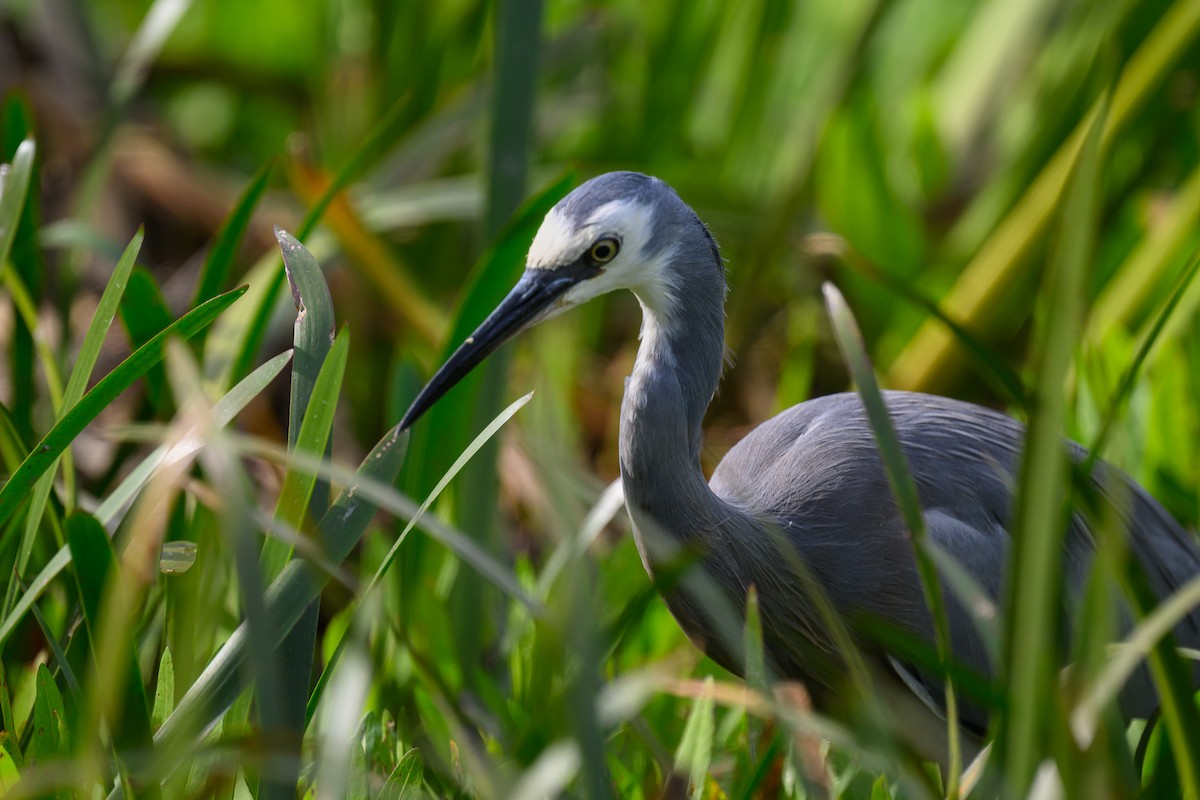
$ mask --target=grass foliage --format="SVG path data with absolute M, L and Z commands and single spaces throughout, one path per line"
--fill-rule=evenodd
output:
M 0 791 L 7 797 L 865 797 L 1200 797 L 1200 716 L 1191 680 L 1194 659 L 1165 634 L 1200 602 L 1200 576 L 1161 603 L 1148 596 L 1119 530 L 1060 446 L 1066 435 L 1130 473 L 1190 529 L 1200 520 L 1200 258 L 1200 4 L 1187 0 L 934 3 L 930 0 L 703 3 L 353 0 L 312 4 L 106 0 L 53 4 L 58 21 L 29 1 L 0 5 L 0 483 Z M 948 732 L 964 699 L 992 710 L 994 745 L 972 764 L 952 750 L 946 772 L 916 762 L 877 714 L 839 722 L 813 711 L 802 686 L 778 683 L 766 670 L 756 592 L 745 604 L 745 682 L 702 657 L 683 636 L 643 571 L 613 482 L 620 393 L 636 347 L 637 305 L 611 297 L 534 332 L 461 383 L 409 434 L 393 427 L 422 381 L 509 290 L 543 214 L 581 177 L 614 168 L 648 171 L 670 181 L 709 224 L 730 264 L 729 344 L 739 356 L 708 416 L 707 468 L 750 426 L 791 403 L 857 385 L 915 545 L 937 642 L 894 642 L 944 678 Z M 1013 531 L 1013 584 L 993 603 L 963 568 L 925 539 L 916 495 L 877 388 L 939 390 L 1004 409 L 1030 423 Z M 1063 644 L 1060 545 L 1070 509 L 1094 520 L 1098 546 L 1068 654 Z M 975 611 L 999 677 L 972 676 L 950 659 L 943 609 L 950 592 Z M 1165 700 L 1156 720 L 1124 722 L 1114 699 L 1144 661 Z M 1135 628 L 1118 641 L 1114 586 L 1136 612 Z M 857 695 L 873 698 L 865 670 L 852 670 Z

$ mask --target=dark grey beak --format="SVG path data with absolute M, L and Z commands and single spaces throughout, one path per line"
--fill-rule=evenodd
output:
M 489 355 L 518 333 L 543 318 L 545 312 L 581 277 L 576 270 L 526 269 L 520 280 L 500 304 L 436 373 L 418 395 L 405 414 L 400 424 L 401 430 L 407 430 L 448 391 Z

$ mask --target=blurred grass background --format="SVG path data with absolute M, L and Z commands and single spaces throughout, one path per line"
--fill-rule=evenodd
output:
M 159 779 L 173 796 L 319 795 L 363 797 L 408 790 L 442 796 L 883 796 L 897 787 L 894 768 L 849 746 L 825 750 L 781 721 L 764 732 L 736 696 L 714 705 L 691 679 L 733 680 L 692 648 L 649 586 L 623 518 L 599 499 L 617 473 L 616 434 L 622 379 L 632 367 L 640 315 L 632 296 L 609 297 L 536 330 L 449 397 L 413 434 L 396 486 L 419 503 L 490 419 L 527 390 L 537 394 L 440 495 L 434 513 L 477 545 L 474 561 L 424 535 L 404 539 L 375 593 L 364 590 L 406 522 L 380 515 L 276 654 L 249 671 L 253 681 L 199 751 L 149 749 L 148 740 L 244 618 L 253 631 L 261 593 L 288 555 L 248 583 L 242 566 L 271 520 L 313 536 L 345 476 L 309 478 L 242 442 L 264 440 L 356 465 L 388 433 L 425 377 L 511 286 L 542 212 L 575 181 L 609 169 L 638 169 L 669 181 L 710 226 L 730 267 L 728 342 L 737 357 L 708 416 L 704 458 L 709 468 L 752 426 L 784 407 L 849 385 L 816 289 L 832 279 L 853 307 L 885 387 L 944 392 L 1024 415 L 1039 321 L 1053 315 L 1041 278 L 1060 238 L 1059 204 L 1091 115 L 1109 93 L 1082 330 L 1066 386 L 1068 435 L 1093 442 L 1127 368 L 1196 249 L 1200 196 L 1200 4 L 1191 0 L 986 0 L 948 4 L 926 0 L 683 2 L 280 0 L 0 0 L 1 160 L 15 163 L 22 139 L 36 141 L 28 194 L 14 229 L 0 299 L 4 472 L 10 475 L 76 401 L 80 393 L 190 308 L 247 282 L 252 289 L 214 323 L 102 408 L 65 453 L 58 478 L 2 523 L 4 749 L 0 785 L 58 757 L 78 766 L 53 778 L 75 788 L 125 780 L 139 793 Z M 1151 349 L 1103 450 L 1189 527 L 1199 516 L 1200 287 L 1189 286 Z M 141 535 L 184 562 L 161 561 L 124 602 L 133 679 L 122 702 L 145 705 L 141 731 L 95 740 L 95 687 L 87 637 L 103 599 L 61 552 L 108 552 L 87 514 L 108 526 L 122 570 Z M 261 364 L 293 346 L 298 382 L 258 372 L 221 454 L 155 489 L 126 516 L 103 506 L 150 450 L 207 414 L 187 411 L 194 392 L 215 401 Z M 272 225 L 295 232 L 320 262 L 331 300 L 322 331 L 349 330 L 328 355 L 305 348 L 282 274 Z M 140 225 L 145 232 L 111 329 L 88 334 L 118 259 Z M 1115 765 L 1099 781 L 1117 796 L 1187 783 L 1148 759 L 1141 775 Z M 337 411 L 297 440 L 319 372 L 328 361 Z M 57 695 L 63 735 L 41 744 L 30 721 L 52 719 Z M 94 375 L 72 373 L 88 341 L 96 347 Z M 968 333 L 971 348 L 937 319 L 940 314 Z M 511 580 L 483 580 L 485 560 Z M 1064 769 L 1067 787 L 1091 785 Z M 276 710 L 262 692 L 278 682 Z

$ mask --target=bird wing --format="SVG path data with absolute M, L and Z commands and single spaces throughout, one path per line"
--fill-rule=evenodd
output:
M 783 531 L 840 612 L 849 618 L 862 613 L 931 642 L 931 627 L 906 528 L 896 507 L 860 397 L 852 393 L 823 397 L 791 408 L 759 427 L 732 449 L 714 473 L 711 484 L 716 494 Z M 888 391 L 886 401 L 919 495 L 929 538 L 958 564 L 983 596 L 1000 603 L 1010 550 L 1014 491 L 1026 429 L 1016 420 L 985 408 L 937 396 Z M 1101 462 L 1093 474 L 1093 484 L 1109 508 L 1115 509 L 1154 595 L 1164 597 L 1200 572 L 1200 551 L 1194 538 L 1123 472 Z M 977 611 L 943 575 L 955 661 L 986 676 L 993 673 L 987 646 L 978 629 Z M 1063 571 L 1069 597 L 1081 597 L 1095 548 L 1092 524 L 1077 512 L 1064 536 Z M 743 541 L 733 542 L 741 576 L 758 574 L 781 586 L 779 558 Z M 774 605 L 804 622 L 787 624 L 786 629 L 821 628 L 800 593 L 779 590 Z M 1143 715 L 1158 702 L 1147 675 L 1133 679 L 1122 699 L 1128 713 Z M 1195 612 L 1174 631 L 1179 645 L 1200 647 L 1200 612 Z M 929 696 L 943 703 L 941 681 L 907 664 L 904 681 L 918 680 Z M 1070 630 L 1074 614 L 1063 608 L 1064 630 Z M 1071 445 L 1077 462 L 1087 455 L 1079 445 Z M 1126 608 L 1122 631 L 1130 627 Z

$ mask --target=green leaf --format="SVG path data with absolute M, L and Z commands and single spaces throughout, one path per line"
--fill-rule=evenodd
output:
M 344 328 L 334 341 L 335 317 L 331 295 L 320 267 L 306 248 L 282 229 L 275 230 L 297 313 L 294 328 L 295 357 L 293 361 L 289 415 L 289 447 L 292 452 L 330 457 L 332 428 L 349 352 L 349 328 Z M 280 645 L 282 672 L 278 679 L 283 690 L 284 723 L 297 742 L 303 738 L 305 704 L 311 685 L 311 669 L 316 646 L 319 600 L 312 601 L 303 618 Z M 309 510 L 317 518 L 328 509 L 329 485 L 314 472 L 289 462 L 275 510 L 275 521 L 290 530 L 301 531 Z M 273 580 L 291 556 L 293 544 L 271 536 L 264 544 L 259 562 L 266 580 Z M 298 772 L 290 768 L 288 773 L 267 777 L 260 788 L 260 798 L 288 798 L 293 796 Z
M 184 442 L 172 447 L 162 445 L 156 449 L 132 470 L 119 486 L 110 493 L 96 510 L 95 517 L 109 527 L 129 505 L 138 491 L 145 486 L 155 471 L 166 461 L 195 450 L 197 444 Z M 261 394 L 291 360 L 293 351 L 289 350 L 274 357 L 260 366 L 230 390 L 214 404 L 210 412 L 213 425 L 219 429 L 228 425 L 253 399 Z M 5 638 L 0 633 L 0 643 Z
M 103 526 L 93 517 L 82 512 L 76 512 L 67 518 L 66 529 L 85 624 L 88 631 L 95 663 L 103 663 L 99 650 L 102 645 L 101 636 L 111 636 L 111 631 L 99 629 L 104 591 L 108 582 L 116 572 L 112 544 Z M 121 751 L 148 748 L 152 742 L 150 708 L 132 638 L 126 637 L 125 643 L 103 642 L 103 646 L 123 647 L 128 654 L 121 710 L 118 720 L 108 720 L 115 746 Z
M 415 750 L 408 750 L 401 758 L 389 775 L 380 791 L 379 800 L 419 800 L 425 796 L 421 789 L 423 778 L 423 763 L 419 752 Z
M 95 516 L 102 524 L 110 524 L 126 509 L 138 491 L 147 483 L 154 472 L 165 461 L 184 456 L 196 448 L 194 443 L 181 443 L 173 448 L 163 445 L 154 451 L 136 467 L 117 489 L 110 494 L 97 510 Z M 211 410 L 213 424 L 218 428 L 224 427 L 281 372 L 291 358 L 291 351 L 286 351 L 262 365 L 218 401 Z M 50 560 L 24 590 L 0 625 L 0 646 L 4 643 L 36 600 L 71 561 L 71 552 L 65 545 Z
M 0 795 L 6 794 L 15 787 L 20 777 L 17 763 L 6 747 L 0 745 Z
M 37 669 L 33 719 L 34 727 L 30 749 L 26 756 L 26 760 L 30 766 L 43 766 L 56 759 L 69 757 L 70 745 L 65 722 L 65 711 L 61 695 L 55 682 L 45 664 L 40 664 Z
M 295 356 L 293 364 L 289 418 L 289 447 L 300 452 L 327 456 L 330 450 L 330 435 L 349 350 L 349 332 L 345 328 L 334 342 L 334 312 L 328 288 L 319 266 L 302 244 L 284 231 L 276 229 L 297 310 L 294 337 Z M 300 531 L 311 498 L 314 512 L 319 515 L 327 509 L 328 483 L 319 482 L 313 473 L 288 467 L 274 517 L 285 526 Z M 264 545 L 262 559 L 264 574 L 269 581 L 275 577 L 292 552 L 292 544 L 271 537 Z
M 26 139 L 18 147 L 11 164 L 7 169 L 0 169 L 0 268 L 7 262 L 16 236 L 21 213 L 25 206 L 25 201 L 33 171 L 36 148 L 33 139 Z
M 156 746 L 169 752 L 176 748 L 186 747 L 195 735 L 220 717 L 239 694 L 245 677 L 242 667 L 250 647 L 274 647 L 284 639 L 319 592 L 327 577 L 314 571 L 303 560 L 294 560 L 288 564 L 269 588 L 265 598 L 276 636 L 273 642 L 250 642 L 244 624 L 235 631 L 182 698 L 156 735 Z M 327 543 L 328 557 L 339 564 L 361 537 L 376 511 L 376 505 L 350 484 L 342 493 L 317 526 L 320 538 Z M 372 450 L 362 462 L 357 474 L 386 484 L 392 483 L 399 471 L 408 440 L 407 434 L 393 428 Z
M 65 389 L 59 415 L 59 421 L 76 406 L 83 395 L 105 339 L 115 316 L 144 237 L 144 231 L 139 228 L 118 261 L 103 292 L 83 340 Z M 23 535 L 18 552 L 17 567 L 18 576 L 24 574 L 53 484 L 58 459 L 54 459 L 34 487 Z M 69 465 L 65 471 L 68 510 L 73 502 L 74 471 Z
M 1022 456 L 1013 526 L 1013 550 L 1007 594 L 1006 643 L 1008 703 L 997 745 L 1009 792 L 1025 794 L 1048 744 L 1047 708 L 1053 708 L 1052 689 L 1057 668 L 1055 630 L 1058 612 L 1066 510 L 1068 456 L 1063 444 L 1067 403 L 1065 381 L 1081 328 L 1085 282 L 1095 233 L 1097 200 L 1100 191 L 1101 137 L 1106 117 L 1106 100 L 1092 119 L 1070 179 L 1063 208 L 1059 244 L 1046 277 L 1046 304 L 1041 327 L 1034 339 L 1036 372 L 1034 403 Z M 1013 580 L 1020 575 L 1019 591 Z
M 22 766 L 22 757 L 18 733 L 19 729 L 13 711 L 12 702 L 7 675 L 7 670 L 0 669 L 0 744 L 14 760 L 18 768 Z
M 332 675 L 348 641 L 354 618 L 394 563 L 402 546 L 411 530 L 421 521 L 430 506 L 461 470 L 482 447 L 512 416 L 533 397 L 530 393 L 511 404 L 479 434 L 441 478 L 409 520 L 376 569 L 370 581 L 358 597 L 351 617 L 333 655 L 319 679 L 308 702 L 307 719 L 311 721 L 325 687 Z M 515 597 L 524 597 L 524 591 L 516 582 L 496 569 L 491 561 L 466 539 L 460 539 L 457 548 L 453 542 L 444 542 L 482 573 L 487 575 L 499 586 L 503 587 Z M 388 498 L 376 495 L 375 499 L 385 510 L 389 510 Z
M 311 394 L 308 411 L 299 427 L 299 435 L 293 448 L 297 452 L 321 455 L 327 452 L 333 421 L 349 351 L 349 331 L 344 328 L 325 360 Z M 275 520 L 294 530 L 300 531 L 317 481 L 317 475 L 297 465 L 291 465 L 285 474 L 275 512 Z M 291 555 L 292 544 L 272 537 L 264 547 L 263 555 L 264 573 L 269 579 L 274 577 Z
M 688 777 L 690 789 L 689 796 L 695 798 L 705 796 L 708 769 L 711 762 L 715 731 L 713 689 L 713 681 L 711 677 L 707 677 L 699 697 L 694 700 L 683 735 L 675 754 L 675 768 L 677 773 Z
M 160 661 L 156 685 L 154 705 L 151 720 L 154 730 L 158 730 L 174 709 L 175 701 L 175 680 L 173 663 L 170 648 L 165 648 Z
M 120 310 L 121 319 L 133 349 L 139 348 L 171 324 L 173 317 L 153 276 L 143 268 L 135 267 L 130 276 Z M 146 383 L 147 393 L 153 408 L 161 415 L 169 414 L 169 393 L 164 372 L 161 365 L 156 365 L 147 372 Z
M 219 296 L 190 311 L 131 355 L 100 381 L 50 430 L 0 490 L 0 525 L 8 520 L 36 480 L 49 469 L 61 453 L 87 425 L 151 367 L 163 359 L 163 344 L 170 335 L 188 339 L 209 324 L 245 292 L 242 288 Z

